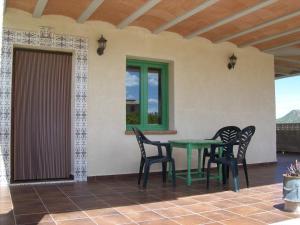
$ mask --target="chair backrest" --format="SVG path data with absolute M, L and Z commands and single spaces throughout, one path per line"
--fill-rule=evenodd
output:
M 219 136 L 223 143 L 227 143 L 237 138 L 239 133 L 241 132 L 241 129 L 239 127 L 233 126 L 226 126 L 217 131 L 217 132 L 213 138 L 211 139 L 217 139 Z
M 254 134 L 256 129 L 255 126 L 247 126 L 249 127 L 245 127 L 240 133 L 238 141 L 239 141 L 239 145 L 237 155 L 237 160 L 240 162 L 245 159 L 247 149 L 252 137 Z
M 142 157 L 145 158 L 146 158 L 146 152 L 144 146 L 144 142 L 145 144 L 148 140 L 149 141 L 142 132 L 142 131 L 137 128 L 135 128 L 133 127 L 132 129 L 134 132 L 136 136 L 137 141 L 141 152 Z

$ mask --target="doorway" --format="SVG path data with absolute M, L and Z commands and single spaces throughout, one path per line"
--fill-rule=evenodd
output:
M 15 48 L 13 60 L 12 101 L 12 140 L 11 138 L 12 154 L 12 182 L 34 181 L 60 179 L 68 179 L 71 175 L 71 97 L 72 57 L 71 53 Z

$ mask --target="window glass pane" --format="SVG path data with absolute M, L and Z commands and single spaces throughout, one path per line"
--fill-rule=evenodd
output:
M 149 68 L 148 71 L 148 123 L 151 124 L 161 124 L 162 119 L 162 115 L 161 104 L 162 104 L 161 97 L 161 70 L 159 69 Z
M 140 69 L 141 68 L 137 67 L 128 66 L 126 72 L 126 121 L 127 125 L 134 124 L 140 124 L 140 80 L 141 74 Z

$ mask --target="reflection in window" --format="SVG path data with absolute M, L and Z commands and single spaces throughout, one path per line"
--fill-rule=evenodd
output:
M 140 124 L 140 68 L 138 67 L 133 67 L 129 66 L 131 67 L 127 67 L 126 76 L 126 123 L 129 124 Z
M 161 112 L 161 76 L 160 69 L 155 69 L 149 68 L 148 71 L 148 123 L 151 124 L 161 124 L 162 115 Z

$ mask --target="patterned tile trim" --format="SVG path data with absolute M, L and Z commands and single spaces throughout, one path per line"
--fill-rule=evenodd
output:
M 87 38 L 53 33 L 52 29 L 48 27 L 41 27 L 39 32 L 24 31 L 7 28 L 3 28 L 3 32 L 1 56 L 0 92 L 0 184 L 6 184 L 10 183 L 10 151 L 11 129 L 11 101 L 12 79 L 13 46 L 20 46 L 44 49 L 60 49 L 66 51 L 72 51 L 75 68 L 72 76 L 74 87 L 72 92 L 74 103 L 72 106 L 72 124 L 73 142 L 72 144 L 74 176 L 75 181 L 87 181 L 87 152 L 86 148 L 87 140 L 87 89 L 88 67 L 88 42 Z

